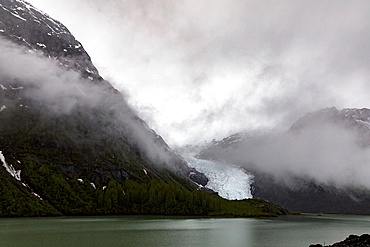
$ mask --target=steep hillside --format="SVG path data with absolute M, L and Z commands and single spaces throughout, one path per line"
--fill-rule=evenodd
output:
M 0 217 L 59 215 L 126 214 L 168 214 L 252 216 L 280 214 L 286 212 L 274 205 L 260 200 L 247 200 L 237 204 L 222 199 L 211 193 L 196 189 L 195 185 L 207 180 L 204 175 L 188 167 L 183 158 L 172 151 L 160 136 L 152 130 L 129 108 L 121 94 L 100 76 L 83 47 L 63 25 L 22 0 L 1 0 L 0 5 L 0 195 Z
M 138 181 L 145 176 L 144 169 L 148 175 L 164 179 L 162 175 L 153 169 L 153 165 L 160 165 L 182 174 L 185 178 L 190 172 L 183 160 L 172 152 L 163 140 L 132 112 L 123 99 L 121 94 L 106 81 L 102 79 L 82 46 L 69 32 L 66 27 L 22 1 L 2 1 L 0 12 L 1 24 L 2 45 L 4 57 L 8 58 L 8 65 L 12 66 L 14 62 L 9 59 L 17 59 L 20 64 L 9 71 L 3 66 L 1 79 L 1 123 L 2 127 L 0 131 L 2 151 L 9 164 L 20 158 L 18 149 L 23 150 L 25 145 L 51 155 L 53 153 L 62 153 L 60 168 L 78 176 L 83 174 L 84 169 L 89 168 L 89 174 L 83 175 L 96 182 L 114 177 L 120 181 L 126 178 L 137 177 Z M 137 171 L 127 168 L 117 168 L 117 163 L 133 163 L 140 164 L 141 168 Z M 97 166 L 111 167 L 114 173 Z M 40 69 L 45 70 L 34 72 L 29 70 Z M 79 164 L 70 168 L 67 164 Z M 39 63 L 36 67 L 29 63 Z M 49 57 L 48 61 L 43 57 Z
M 183 160 L 172 152 L 163 140 L 132 112 L 123 99 L 121 94 L 106 81 L 102 79 L 82 46 L 62 24 L 22 1 L 1 1 L 0 10 L 0 23 L 1 45 L 3 57 L 0 81 L 0 149 L 5 161 L 20 173 L 20 181 L 25 182 L 40 194 L 45 194 L 35 186 L 31 186 L 34 182 L 29 172 L 31 164 L 38 168 L 49 164 L 59 173 L 72 178 L 87 179 L 92 183 L 106 184 L 112 178 L 119 182 L 129 179 L 139 182 L 147 181 L 153 178 L 167 182 L 179 181 L 184 184 L 191 171 Z

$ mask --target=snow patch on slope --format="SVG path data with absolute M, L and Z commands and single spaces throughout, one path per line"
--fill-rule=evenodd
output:
M 38 198 L 38 199 L 43 200 L 41 197 L 41 196 L 34 192 L 32 192 L 30 193 Z
M 42 23 L 50 29 L 52 35 L 55 35 L 59 37 L 63 34 L 65 34 L 69 31 L 60 23 L 49 16 L 45 13 L 37 9 L 30 4 L 24 1 L 20 0 L 15 0 L 17 1 L 12 1 L 12 4 L 6 8 L 1 2 L 0 4 L 0 8 L 9 13 L 15 17 L 25 22 L 28 21 L 34 21 L 38 23 Z
M 358 120 L 356 118 L 356 123 L 357 121 L 360 125 L 361 124 L 370 129 L 370 123 L 366 121 Z
M 21 181 L 21 175 L 20 177 L 21 171 L 22 170 L 14 170 L 16 169 L 12 166 L 14 165 L 9 165 L 6 163 L 4 155 L 3 156 L 2 151 L 0 151 L 0 162 L 1 162 L 3 166 L 9 174 L 17 180 L 21 182 L 23 186 L 30 190 L 30 193 L 38 198 L 38 199 L 43 200 L 38 194 L 34 192 L 30 186 L 24 182 Z M 18 160 L 17 161 L 18 163 L 22 163 Z
M 21 171 L 22 170 L 15 170 L 15 169 L 11 164 L 10 166 L 6 163 L 4 155 L 3 156 L 2 151 L 0 151 L 0 160 L 3 164 L 3 166 L 11 176 L 13 176 L 16 180 L 21 181 L 20 175 Z
M 189 167 L 195 168 L 196 170 L 205 174 L 209 181 L 205 187 L 217 192 L 222 197 L 229 200 L 241 200 L 245 199 L 252 198 L 251 187 L 253 180 L 253 175 L 247 173 L 241 168 L 221 163 L 199 159 L 189 156 L 185 158 L 188 163 Z

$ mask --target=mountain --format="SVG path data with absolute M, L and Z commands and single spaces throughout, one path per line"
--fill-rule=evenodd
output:
M 66 151 L 68 156 L 73 156 L 70 152 L 78 146 L 83 146 L 87 143 L 81 136 L 94 143 L 93 150 L 106 152 L 104 156 L 110 156 L 110 161 L 104 160 L 111 166 L 115 164 L 120 157 L 113 158 L 115 150 L 110 150 L 108 143 L 121 141 L 123 146 L 120 150 L 127 150 L 125 155 L 142 163 L 142 170 L 146 169 L 149 176 L 157 176 L 161 179 L 161 175 L 150 169 L 152 162 L 148 161 L 149 157 L 157 163 L 162 163 L 174 171 L 180 172 L 186 178 L 190 172 L 182 158 L 172 152 L 162 138 L 147 126 L 126 104 L 121 94 L 100 76 L 83 47 L 62 24 L 22 1 L 1 1 L 1 13 L 0 30 L 2 37 L 14 47 L 14 43 L 21 45 L 22 52 L 38 52 L 56 61 L 55 73 L 64 73 L 63 70 L 77 72 L 83 78 L 75 80 L 74 74 L 61 79 L 61 75 L 50 78 L 61 82 L 52 82 L 48 81 L 30 82 L 25 80 L 38 78 L 27 77 L 12 78 L 3 74 L 1 81 L 1 101 L 2 139 L 9 143 L 13 139 L 19 142 L 18 137 L 12 133 L 19 131 L 28 135 L 26 139 L 33 146 L 46 147 Z M 96 169 L 89 178 L 93 181 L 106 180 L 114 176 L 109 172 Z M 92 160 L 104 159 L 100 156 L 84 158 L 83 165 L 89 166 Z M 43 133 L 44 139 L 35 136 L 40 127 Z M 62 87 L 63 92 L 53 92 L 51 87 Z M 9 159 L 16 158 L 5 155 L 9 152 L 4 146 L 4 155 Z M 122 178 L 130 178 L 130 174 L 122 173 Z M 47 125 L 53 125 L 54 130 L 49 129 Z M 29 120 L 37 118 L 38 123 Z M 42 94 L 49 94 L 45 97 L 40 97 Z M 57 135 L 60 131 L 64 135 Z M 71 128 L 67 132 L 65 128 Z M 40 90 L 39 94 L 34 92 Z
M 197 157 L 202 159 L 215 160 L 226 163 L 239 165 L 245 169 L 248 173 L 253 175 L 252 192 L 253 198 L 261 198 L 283 206 L 292 211 L 307 212 L 330 212 L 360 214 L 370 214 L 370 191 L 355 179 L 362 175 L 357 175 L 354 180 L 349 182 L 345 181 L 344 172 L 356 174 L 362 173 L 360 169 L 364 169 L 364 163 L 356 164 L 358 158 L 368 150 L 370 138 L 370 109 L 347 109 L 339 110 L 334 107 L 307 114 L 296 121 L 286 133 L 239 133 L 219 141 L 215 141 L 209 146 L 200 151 Z M 343 163 L 336 167 L 337 163 Z M 349 164 L 344 164 L 347 160 Z
M 161 137 L 148 127 L 126 103 L 122 95 L 107 81 L 101 77 L 81 43 L 77 41 L 64 25 L 22 0 L 0 0 L 0 7 L 0 217 L 59 215 L 132 214 L 233 215 L 237 216 L 274 215 L 285 212 L 274 205 L 260 200 L 242 202 L 238 204 L 224 200 L 213 193 L 199 190 L 194 186 L 207 181 L 204 175 L 189 167 L 184 159 L 172 151 Z
M 342 128 L 350 130 L 356 137 L 359 145 L 366 147 L 370 145 L 370 109 L 365 108 L 359 109 L 352 108 L 352 109 L 347 108 L 340 110 L 336 109 L 335 107 L 331 107 L 315 112 L 307 114 L 299 119 L 291 126 L 290 131 L 297 132 L 309 126 L 317 126 L 323 124 L 329 124 L 338 126 Z

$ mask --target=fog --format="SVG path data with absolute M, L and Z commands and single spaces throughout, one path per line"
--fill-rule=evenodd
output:
M 35 99 L 43 102 L 45 106 L 55 113 L 66 114 L 70 113 L 73 108 L 84 98 L 88 97 L 97 99 L 90 102 L 94 105 L 100 100 L 98 96 L 84 93 L 83 90 L 87 92 L 91 92 L 95 91 L 93 87 L 86 87 L 79 73 L 71 70 L 67 71 L 61 66 L 59 66 L 58 61 L 53 59 L 49 59 L 39 52 L 24 48 L 5 40 L 0 39 L 1 58 L 0 59 L 0 72 L 2 83 L 9 90 L 12 88 L 22 88 L 28 86 L 25 95 L 28 98 Z
M 113 133 L 122 135 L 125 142 L 132 144 L 132 147 L 137 144 L 156 164 L 162 164 L 173 165 L 173 154 L 168 152 L 168 148 L 163 142 L 159 141 L 155 133 L 150 130 L 127 105 L 122 95 L 112 88 L 110 84 L 105 81 L 98 82 L 82 78 L 81 74 L 73 69 L 67 68 L 57 59 L 53 58 L 49 58 L 42 53 L 13 43 L 0 38 L 0 83 L 2 86 L 0 90 L 19 90 L 20 94 L 13 101 L 8 97 L 1 99 L 6 108 L 2 109 L 4 112 L 10 110 L 10 104 L 25 107 L 36 108 L 46 115 L 51 117 L 68 116 L 77 110 L 82 111 L 93 112 L 88 117 L 93 119 L 85 119 L 93 123 L 98 124 L 100 118 L 107 122 L 107 126 L 93 126 L 102 130 L 102 137 L 107 133 Z M 30 105 L 24 105 L 28 102 L 33 103 Z
M 365 0 L 313 1 L 245 1 L 241 0 L 225 1 L 215 0 L 185 1 L 157 0 L 148 2 L 111 0 L 29 0 L 34 4 L 65 24 L 82 43 L 103 76 L 128 97 L 128 102 L 148 124 L 164 137 L 171 146 L 179 146 L 222 138 L 230 134 L 250 129 L 275 128 L 287 129 L 298 118 L 308 112 L 332 106 L 361 108 L 369 106 L 368 97 L 370 89 L 368 85 L 370 57 L 370 18 L 370 2 Z
M 304 178 L 310 180 L 329 185 L 334 185 L 338 187 L 355 186 L 361 186 L 370 188 L 370 182 L 368 178 L 370 175 L 370 149 L 359 146 L 359 136 L 352 130 L 339 125 L 335 125 L 327 123 L 308 126 L 297 131 L 290 131 L 284 133 L 266 134 L 255 137 L 248 138 L 240 145 L 236 148 L 230 149 L 215 153 L 216 157 L 230 163 L 238 164 L 246 168 L 247 171 L 261 171 L 271 175 L 280 182 L 284 182 L 288 184 L 296 177 Z
M 124 94 L 129 105 L 173 147 L 219 139 L 234 133 L 251 129 L 272 128 L 287 130 L 292 123 L 304 114 L 330 106 L 356 108 L 369 107 L 370 49 L 370 1 L 318 1 L 241 1 L 200 0 L 178 1 L 157 0 L 148 2 L 139 1 L 63 0 L 29 0 L 36 6 L 62 22 L 84 46 L 102 75 Z M 357 146 L 354 137 L 346 130 L 324 126 L 305 130 L 299 134 L 288 133 L 283 135 L 263 137 L 251 140 L 238 152 L 232 153 L 232 158 L 244 164 L 252 164 L 263 170 L 279 175 L 293 174 L 317 179 L 321 182 L 342 185 L 360 184 L 369 187 L 369 151 Z M 54 112 L 69 111 L 84 97 L 98 98 L 76 72 L 62 70 L 57 64 L 51 65 L 38 55 L 26 54 L 17 50 L 5 50 L 1 55 L 0 70 L 8 77 L 38 83 L 41 89 L 33 91 L 34 97 L 47 101 L 62 102 L 51 106 Z M 141 140 L 147 136 L 142 132 Z

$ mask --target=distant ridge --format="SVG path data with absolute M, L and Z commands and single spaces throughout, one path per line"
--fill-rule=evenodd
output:
M 245 168 L 249 172 L 254 175 L 254 181 L 252 185 L 252 192 L 253 198 L 261 198 L 283 206 L 292 211 L 307 212 L 332 212 L 352 214 L 370 214 L 370 191 L 362 186 L 347 186 L 337 187 L 331 184 L 329 180 L 324 183 L 317 180 L 313 177 L 302 176 L 295 174 L 285 174 L 284 178 L 280 179 L 271 172 L 268 172 L 267 168 L 262 169 L 252 163 L 246 163 L 245 154 L 245 148 L 254 146 L 258 143 L 267 143 L 272 140 L 279 144 L 279 139 L 285 140 L 288 134 L 290 139 L 301 133 L 306 133 L 308 129 L 318 130 L 323 131 L 327 128 L 333 127 L 345 130 L 348 137 L 355 140 L 356 150 L 364 150 L 370 147 L 370 109 L 364 108 L 360 109 L 348 108 L 340 110 L 334 107 L 331 107 L 307 114 L 296 121 L 286 133 L 256 133 L 256 135 L 247 135 L 243 133 L 239 133 L 223 139 L 220 141 L 215 141 L 209 146 L 201 150 L 197 156 L 202 159 L 215 160 L 239 165 Z M 328 136 L 336 135 L 334 132 Z M 333 170 L 333 176 L 337 171 Z M 331 140 L 326 140 L 329 144 Z

